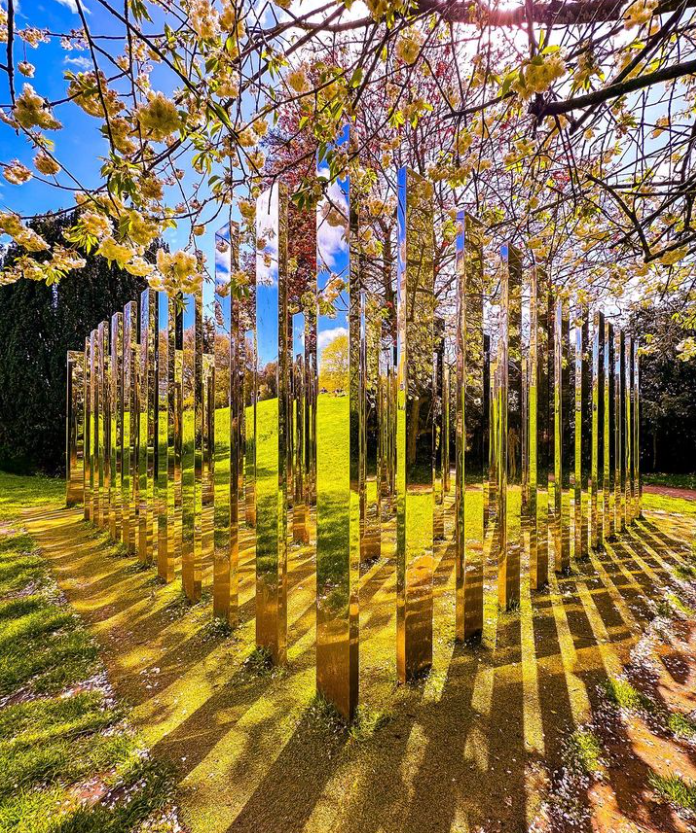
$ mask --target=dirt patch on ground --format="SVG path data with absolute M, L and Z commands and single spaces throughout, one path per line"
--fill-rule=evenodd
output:
M 696 500 L 696 490 L 692 489 L 662 486 L 658 485 L 649 485 L 645 484 L 642 488 L 644 492 L 668 497 L 678 498 L 686 500 Z

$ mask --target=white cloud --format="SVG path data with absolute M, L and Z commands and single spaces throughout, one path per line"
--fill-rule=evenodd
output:
M 348 242 L 345 227 L 333 225 L 323 219 L 319 223 L 317 234 L 317 243 L 321 262 L 329 269 L 334 269 L 337 264 L 337 257 L 348 252 Z M 345 192 L 338 182 L 334 181 L 328 186 L 328 198 L 322 207 L 322 215 L 324 210 L 339 210 L 347 219 L 348 215 L 348 203 Z
M 72 13 L 77 14 L 78 10 L 76 0 L 56 0 L 54 1 L 68 8 Z M 86 12 L 87 10 L 83 2 L 83 8 Z
M 80 56 L 74 57 L 67 56 L 64 60 L 65 65 L 72 65 L 82 69 L 88 70 L 93 68 L 93 64 L 91 60 L 84 56 Z
M 256 224 L 257 240 L 265 239 L 265 246 L 262 252 L 257 250 L 256 265 L 256 274 L 257 284 L 268 286 L 273 286 L 277 281 L 278 247 L 276 228 L 276 221 L 278 210 L 278 190 L 276 186 L 260 195 L 257 201 Z
M 333 341 L 340 336 L 348 336 L 348 328 L 339 326 L 334 328 L 324 330 L 319 332 L 317 338 L 317 346 L 318 352 L 320 352 Z

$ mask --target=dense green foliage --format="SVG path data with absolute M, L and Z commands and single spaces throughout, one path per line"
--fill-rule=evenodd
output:
M 51 474 L 61 473 L 64 466 L 66 378 L 66 350 L 83 348 L 85 335 L 128 301 L 136 298 L 145 285 L 143 280 L 113 266 L 109 267 L 103 259 L 87 257 L 86 267 L 70 274 L 55 286 L 27 280 L 0 288 L 0 448 L 0 468 L 21 473 L 39 471 Z M 72 223 L 72 217 L 61 220 L 39 221 L 34 226 L 52 244 L 62 241 L 62 232 Z M 15 254 L 11 248 L 5 262 L 10 263 Z
M 640 358 L 641 406 L 641 471 L 679 474 L 696 473 L 696 361 L 681 361 L 675 358 L 677 344 L 684 336 L 684 331 L 676 322 L 671 308 L 643 310 L 633 321 L 633 328 L 642 345 L 650 344 L 652 351 Z

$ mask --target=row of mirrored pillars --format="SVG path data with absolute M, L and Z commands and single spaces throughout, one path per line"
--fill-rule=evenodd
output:
M 543 589 L 551 571 L 568 572 L 571 561 L 601 547 L 640 515 L 638 354 L 636 341 L 596 312 L 573 306 L 556 292 L 544 268 L 522 268 L 521 253 L 511 245 L 489 253 L 479 222 L 463 212 L 458 216 L 453 294 L 437 291 L 431 190 L 415 172 L 400 170 L 395 226 L 372 248 L 374 224 L 351 205 L 348 179 L 314 211 L 297 209 L 279 184 L 257 198 L 255 221 L 228 224 L 216 237 L 215 293 L 207 305 L 202 291 L 176 298 L 149 288 L 89 334 L 82 350 L 68 352 L 67 439 L 67 503 L 84 503 L 84 515 L 145 562 L 155 562 L 161 579 L 170 583 L 178 573 L 188 599 L 200 600 L 204 575 L 212 576 L 213 614 L 237 625 L 240 548 L 254 557 L 256 641 L 273 663 L 287 661 L 288 553 L 297 548 L 316 565 L 316 687 L 348 718 L 358 703 L 359 626 L 358 591 L 361 567 L 379 557 L 393 560 L 396 572 L 396 665 L 401 682 L 425 674 L 432 660 L 434 555 L 449 545 L 456 555 L 456 639 L 471 640 L 482 633 L 484 560 L 497 565 L 499 605 L 508 609 L 519 603 L 521 568 L 528 570 L 532 590 Z

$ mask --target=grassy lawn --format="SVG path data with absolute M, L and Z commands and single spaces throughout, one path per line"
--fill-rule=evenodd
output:
M 164 767 L 147 756 L 109 686 L 95 644 L 84 625 L 64 601 L 32 539 L 15 524 L 22 509 L 49 504 L 60 506 L 64 495 L 64 482 L 41 478 L 25 478 L 1 474 L 0 479 L 0 519 L 7 526 L 0 535 L 0 832 L 28 833 L 123 833 L 140 828 L 147 819 L 159 833 L 175 829 L 168 819 L 172 784 Z

